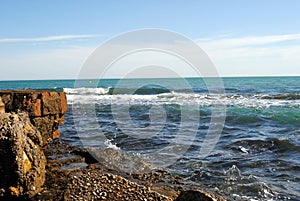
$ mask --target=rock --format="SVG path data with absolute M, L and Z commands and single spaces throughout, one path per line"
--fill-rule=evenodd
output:
M 31 197 L 41 191 L 45 180 L 45 169 L 46 159 L 41 147 L 43 143 L 42 137 L 39 131 L 32 125 L 28 116 L 26 113 L 13 114 L 5 113 L 0 115 L 0 169 L 0 190 L 1 188 L 0 198 L 3 197 Z
M 0 97 L 4 103 L 6 112 L 16 112 L 23 111 L 28 113 L 30 120 L 35 127 L 40 131 L 44 144 L 44 145 L 48 142 L 55 138 L 59 138 L 60 134 L 58 129 L 60 125 L 64 124 L 64 115 L 67 111 L 67 105 L 66 94 L 63 92 L 50 92 L 46 91 L 24 90 L 0 90 Z M 1 101 L 0 103 L 0 114 L 1 112 Z
M 5 113 L 5 104 L 3 102 L 1 96 L 0 98 L 0 113 Z
M 148 161 L 146 161 L 142 158 L 134 154 L 127 153 L 121 150 L 110 148 L 103 149 L 99 148 L 88 148 L 89 152 L 98 160 L 103 162 L 108 167 L 116 170 L 120 172 L 128 172 L 132 174 L 139 173 L 149 172 L 154 168 L 152 164 Z
M 78 199 L 87 200 L 109 200 L 113 201 L 126 200 L 147 200 L 168 201 L 173 200 L 154 191 L 153 191 L 145 186 L 139 184 L 128 180 L 123 177 L 116 175 L 108 173 L 103 173 L 96 170 L 88 170 L 90 171 L 85 171 L 81 174 L 75 174 L 71 176 L 70 181 L 68 188 L 64 194 L 64 200 L 80 200 Z
M 226 201 L 225 199 L 219 196 L 211 195 L 210 193 L 201 191 L 199 190 L 190 190 L 186 191 L 182 191 L 179 195 L 175 200 L 176 201 Z
M 86 149 L 77 147 L 73 147 L 60 140 L 55 140 L 47 145 L 49 146 L 45 151 L 48 161 L 46 168 L 47 170 L 47 179 L 45 183 L 45 190 L 30 199 L 33 201 L 48 200 L 126 200 L 165 200 L 170 201 L 178 199 L 178 201 L 190 198 L 196 201 L 203 198 L 203 200 L 225 201 L 225 199 L 216 193 L 202 190 L 190 190 L 193 189 L 203 189 L 203 185 L 187 180 L 164 169 L 154 169 L 153 171 L 141 174 L 129 174 L 120 172 L 114 169 L 110 169 L 104 164 L 94 159 Z M 71 167 L 77 164 L 85 164 L 84 167 L 77 168 Z
M 10 193 L 11 196 L 15 197 L 19 197 L 20 192 L 19 192 L 18 188 L 14 187 L 9 187 Z

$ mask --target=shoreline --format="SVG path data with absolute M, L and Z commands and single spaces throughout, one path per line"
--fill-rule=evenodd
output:
M 62 92 L 54 92 L 35 90 L 0 90 L 1 109 L 0 154 L 2 162 L 0 165 L 0 174 L 4 175 L 0 183 L 0 200 L 67 200 L 147 200 L 186 201 L 190 200 L 225 201 L 223 197 L 214 193 L 203 191 L 204 187 L 199 184 L 187 181 L 180 177 L 172 174 L 166 170 L 160 169 L 152 169 L 148 173 L 132 174 L 119 172 L 111 168 L 109 163 L 105 165 L 93 158 L 85 148 L 73 147 L 59 139 L 60 135 L 59 126 L 64 124 L 64 116 L 67 111 L 67 106 L 66 93 Z M 114 154 L 117 152 L 109 152 Z
M 166 200 L 172 200 L 176 201 L 185 200 L 190 200 L 197 201 L 197 199 L 206 201 L 207 200 L 225 201 L 226 199 L 221 196 L 214 193 L 202 191 L 203 186 L 195 183 L 191 186 L 191 181 L 186 181 L 182 178 L 172 174 L 166 170 L 154 170 L 148 173 L 140 174 L 121 173 L 109 168 L 102 163 L 97 161 L 89 154 L 87 150 L 80 148 L 71 146 L 58 139 L 48 144 L 45 154 L 47 159 L 46 172 L 46 180 L 43 191 L 42 191 L 29 200 L 88 200 Z M 191 195 L 194 198 L 190 199 Z

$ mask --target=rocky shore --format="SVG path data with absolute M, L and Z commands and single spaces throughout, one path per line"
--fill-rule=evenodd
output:
M 59 125 L 64 123 L 64 115 L 67 110 L 66 94 L 62 92 L 28 91 L 0 91 L 0 98 L 5 107 L 0 116 L 0 200 L 105 200 L 171 200 L 178 201 L 189 200 L 196 201 L 201 200 L 205 201 L 218 200 L 222 201 L 226 199 L 214 193 L 200 190 L 206 188 L 199 184 L 188 181 L 163 169 L 154 169 L 147 173 L 133 174 L 117 171 L 111 168 L 102 162 L 94 159 L 86 149 L 77 147 L 72 147 L 59 139 Z M 113 153 L 116 151 L 107 147 L 105 154 Z
M 204 188 L 199 184 L 187 181 L 180 177 L 173 175 L 166 170 L 156 169 L 148 173 L 140 174 L 133 174 L 118 172 L 116 170 L 107 168 L 103 163 L 97 161 L 84 149 L 76 147 L 72 147 L 58 139 L 49 144 L 45 152 L 47 157 L 46 174 L 46 181 L 43 190 L 30 200 L 113 200 L 117 201 L 122 200 L 151 200 L 182 201 L 186 200 L 197 201 L 211 201 L 213 200 L 224 201 L 224 198 L 215 194 L 198 190 Z

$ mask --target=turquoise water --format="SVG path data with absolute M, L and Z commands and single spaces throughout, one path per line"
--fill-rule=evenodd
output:
M 252 94 L 264 93 L 269 94 L 285 94 L 283 93 L 299 94 L 300 90 L 300 77 L 236 77 L 232 78 L 223 78 L 224 86 L 225 84 L 226 93 L 232 93 L 243 94 L 247 93 Z M 25 80 L 23 81 L 0 81 L 0 89 L 54 89 L 61 90 L 64 88 L 74 88 L 75 80 L 33 80 L 29 81 Z M 119 80 L 117 79 L 106 79 L 101 81 L 97 80 L 88 80 L 76 81 L 80 85 L 86 87 L 92 87 L 96 86 L 105 88 L 115 86 Z M 205 84 L 202 79 L 194 78 L 186 78 L 187 81 L 196 92 L 202 91 L 200 90 L 205 88 Z M 145 79 L 134 79 L 132 80 L 128 80 L 128 87 L 137 85 L 135 84 L 143 83 Z M 176 82 L 176 77 L 175 79 L 169 78 L 171 79 L 165 79 L 164 83 Z M 158 80 L 163 80 L 161 79 L 151 79 L 154 83 Z
M 238 77 L 236 78 L 223 78 L 225 93 L 210 93 L 216 90 L 208 90 L 205 80 L 195 78 L 179 79 L 145 79 L 119 80 L 115 79 L 101 80 L 83 80 L 79 81 L 71 80 L 15 81 L 0 81 L 0 89 L 50 89 L 56 91 L 66 91 L 69 107 L 65 124 L 61 128 L 61 138 L 76 146 L 101 147 L 111 147 L 117 150 L 136 154 L 156 165 L 167 168 L 171 171 L 195 182 L 202 183 L 209 190 L 216 191 L 232 199 L 243 200 L 300 200 L 300 77 Z M 225 110 L 215 113 L 225 120 L 219 137 L 215 138 L 216 142 L 208 154 L 203 158 L 201 150 L 205 145 L 210 127 L 213 123 L 212 118 L 215 110 Z M 168 149 L 174 140 L 179 147 L 188 147 L 184 152 L 163 152 Z M 209 78 L 207 82 L 214 83 L 216 78 Z M 159 153 L 154 157 L 149 157 L 149 153 Z M 217 132 L 212 128 L 212 133 Z

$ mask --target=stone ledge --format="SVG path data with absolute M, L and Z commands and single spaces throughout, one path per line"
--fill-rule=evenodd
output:
M 58 129 L 60 125 L 64 124 L 64 115 L 67 111 L 67 103 L 66 94 L 63 92 L 54 92 L 34 90 L 0 90 L 0 96 L 2 99 L 2 101 L 5 105 L 5 112 L 17 112 L 23 111 L 28 113 L 31 123 L 40 131 L 43 139 L 44 144 L 55 138 L 59 138 L 60 134 Z

